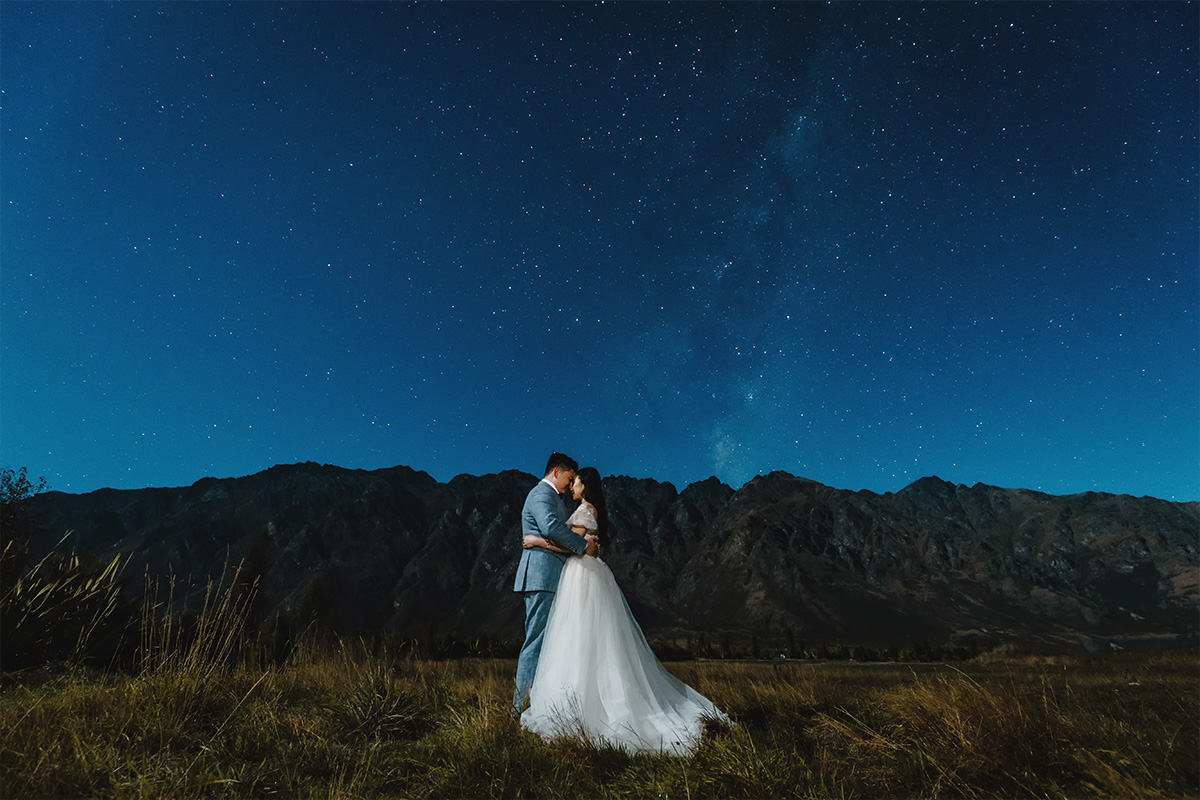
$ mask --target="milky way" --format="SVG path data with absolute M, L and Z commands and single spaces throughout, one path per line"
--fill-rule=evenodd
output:
M 541 467 L 556 448 L 610 472 L 687 484 L 714 475 L 736 487 L 757 474 L 780 469 L 841 488 L 893 491 L 923 476 L 1066 493 L 1090 490 L 1200 499 L 1197 3 L 656 4 L 26 3 L 0 8 L 2 123 L 0 457 L 65 491 L 180 484 L 306 460 L 367 469 L 404 463 L 439 477 Z

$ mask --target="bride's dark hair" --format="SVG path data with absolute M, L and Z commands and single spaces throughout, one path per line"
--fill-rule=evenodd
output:
M 609 532 L 608 515 L 599 472 L 593 467 L 588 466 L 578 470 L 576 474 L 583 484 L 583 500 L 591 504 L 596 510 L 598 526 L 597 536 L 602 543 L 606 540 Z

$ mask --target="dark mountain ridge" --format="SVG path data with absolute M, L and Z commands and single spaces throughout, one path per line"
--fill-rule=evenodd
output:
M 1200 630 L 1199 504 L 1096 493 L 1063 496 L 924 478 L 893 494 L 840 490 L 781 472 L 758 477 L 736 491 L 713 478 L 677 490 L 672 484 L 617 475 L 604 480 L 614 534 L 603 554 L 651 640 L 722 636 L 776 646 L 789 642 L 906 646 L 918 641 L 945 644 L 1018 642 L 1051 646 L 1158 647 L 1196 644 Z M 50 492 L 37 497 L 33 510 L 44 531 L 33 545 L 44 553 L 69 530 L 68 544 L 95 554 L 130 553 L 127 575 L 178 576 L 177 601 L 198 607 L 206 584 L 240 562 L 260 580 L 259 615 L 319 616 L 343 631 L 389 630 L 407 636 L 521 638 L 521 603 L 510 587 L 520 549 L 519 516 L 525 495 L 538 478 L 515 470 L 481 476 L 459 475 L 445 484 L 409 467 L 364 471 L 308 463 L 278 466 L 243 478 L 203 479 L 188 487 L 98 491 L 82 495 Z

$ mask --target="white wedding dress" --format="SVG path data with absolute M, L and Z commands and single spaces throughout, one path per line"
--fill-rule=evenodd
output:
M 729 719 L 707 699 L 666 671 L 651 651 L 607 565 L 597 557 L 571 557 L 564 566 L 547 623 L 544 642 L 530 693 L 530 707 L 521 715 L 521 726 L 547 739 L 563 736 L 577 737 L 599 746 L 688 756 L 701 739 L 704 718 Z M 591 506 L 585 503 L 568 520 L 567 525 L 595 531 L 598 526 Z

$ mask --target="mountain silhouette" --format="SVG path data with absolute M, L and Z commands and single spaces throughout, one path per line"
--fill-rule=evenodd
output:
M 920 642 L 1140 648 L 1190 645 L 1200 641 L 1198 542 L 1200 504 L 1090 492 L 1064 496 L 923 478 L 894 494 L 841 490 L 776 471 L 735 490 L 713 478 L 677 490 L 671 483 L 615 475 L 603 480 L 613 531 L 603 553 L 649 639 L 662 642 L 718 637 L 773 646 L 798 642 L 893 647 Z M 523 615 L 520 598 L 510 590 L 521 540 L 519 518 L 525 495 L 538 479 L 521 471 L 458 476 L 445 484 L 409 467 L 364 471 L 309 463 L 284 465 L 242 478 L 205 478 L 188 487 L 39 494 L 33 510 L 42 527 L 34 549 L 43 552 L 71 531 L 63 545 L 99 555 L 129 553 L 128 575 L 157 577 L 160 589 L 175 575 L 174 600 L 198 609 L 208 580 L 221 580 L 237 562 L 261 582 L 256 614 L 316 615 L 343 632 L 390 631 L 403 636 L 489 637 L 519 642 Z

